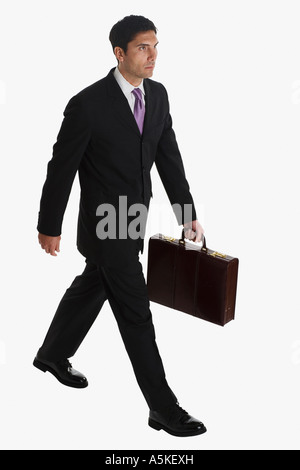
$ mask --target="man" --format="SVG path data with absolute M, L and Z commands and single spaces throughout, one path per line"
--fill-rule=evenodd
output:
M 166 90 L 161 84 L 149 79 L 153 75 L 157 54 L 157 29 L 151 21 L 141 16 L 130 15 L 114 25 L 110 33 L 110 39 L 118 64 L 108 75 L 71 98 L 64 112 L 64 119 L 53 150 L 53 156 L 48 165 L 47 176 L 42 193 L 38 223 L 39 239 L 42 249 L 53 256 L 59 251 L 62 221 L 75 175 L 78 170 L 81 190 L 77 240 L 78 249 L 86 259 L 86 266 L 82 274 L 77 276 L 62 298 L 44 341 L 34 360 L 34 365 L 43 372 L 50 371 L 62 384 L 82 389 L 88 385 L 86 377 L 72 367 L 68 359 L 74 355 L 97 316 L 104 302 L 108 299 L 116 319 L 138 383 L 150 409 L 148 425 L 157 430 L 162 429 L 175 436 L 194 436 L 206 431 L 205 426 L 182 409 L 167 382 L 161 358 L 156 344 L 146 285 L 138 253 L 143 250 L 143 238 L 124 236 L 124 208 L 119 200 L 126 196 L 127 205 L 141 204 L 147 208 L 152 197 L 150 171 L 154 161 L 180 226 L 184 224 L 186 237 L 200 242 L 203 230 L 197 219 L 194 205 L 173 130 Z M 104 221 L 105 209 L 112 206 L 117 214 L 115 236 L 105 238 L 98 228 Z M 191 208 L 189 218 L 184 211 L 186 204 Z M 127 218 L 127 229 L 133 216 Z

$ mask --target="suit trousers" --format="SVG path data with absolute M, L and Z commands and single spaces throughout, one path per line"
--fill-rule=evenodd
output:
M 94 264 L 86 260 L 86 266 L 82 274 L 76 277 L 71 285 L 66 291 L 60 302 L 43 344 L 39 350 L 40 357 L 52 362 L 72 357 L 76 352 L 96 318 L 102 306 L 107 299 L 114 314 L 126 349 L 130 359 L 137 381 L 150 409 L 157 410 L 174 403 L 178 400 L 167 383 L 164 369 L 155 338 L 155 333 L 145 279 L 143 273 L 142 266 L 137 256 L 130 265 L 122 268 L 116 268 Z

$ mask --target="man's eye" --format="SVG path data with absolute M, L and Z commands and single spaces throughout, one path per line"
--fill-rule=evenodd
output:
M 145 46 L 142 46 L 138 49 L 143 50 L 147 49 L 146 48 Z

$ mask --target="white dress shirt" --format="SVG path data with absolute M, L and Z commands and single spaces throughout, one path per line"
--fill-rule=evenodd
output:
M 138 87 L 135 87 L 128 82 L 119 71 L 118 67 L 117 66 L 114 72 L 114 76 L 116 80 L 124 94 L 127 100 L 132 111 L 133 113 L 134 111 L 135 97 L 133 93 L 132 92 L 135 88 L 139 88 L 142 92 L 142 98 L 145 105 L 145 93 L 143 85 L 143 79 L 141 83 Z

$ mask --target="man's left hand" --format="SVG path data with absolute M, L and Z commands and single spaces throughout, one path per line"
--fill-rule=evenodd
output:
M 185 233 L 185 238 L 186 238 L 195 242 L 201 242 L 204 235 L 204 230 L 198 220 L 194 220 L 194 221 L 187 223 L 183 225 Z

